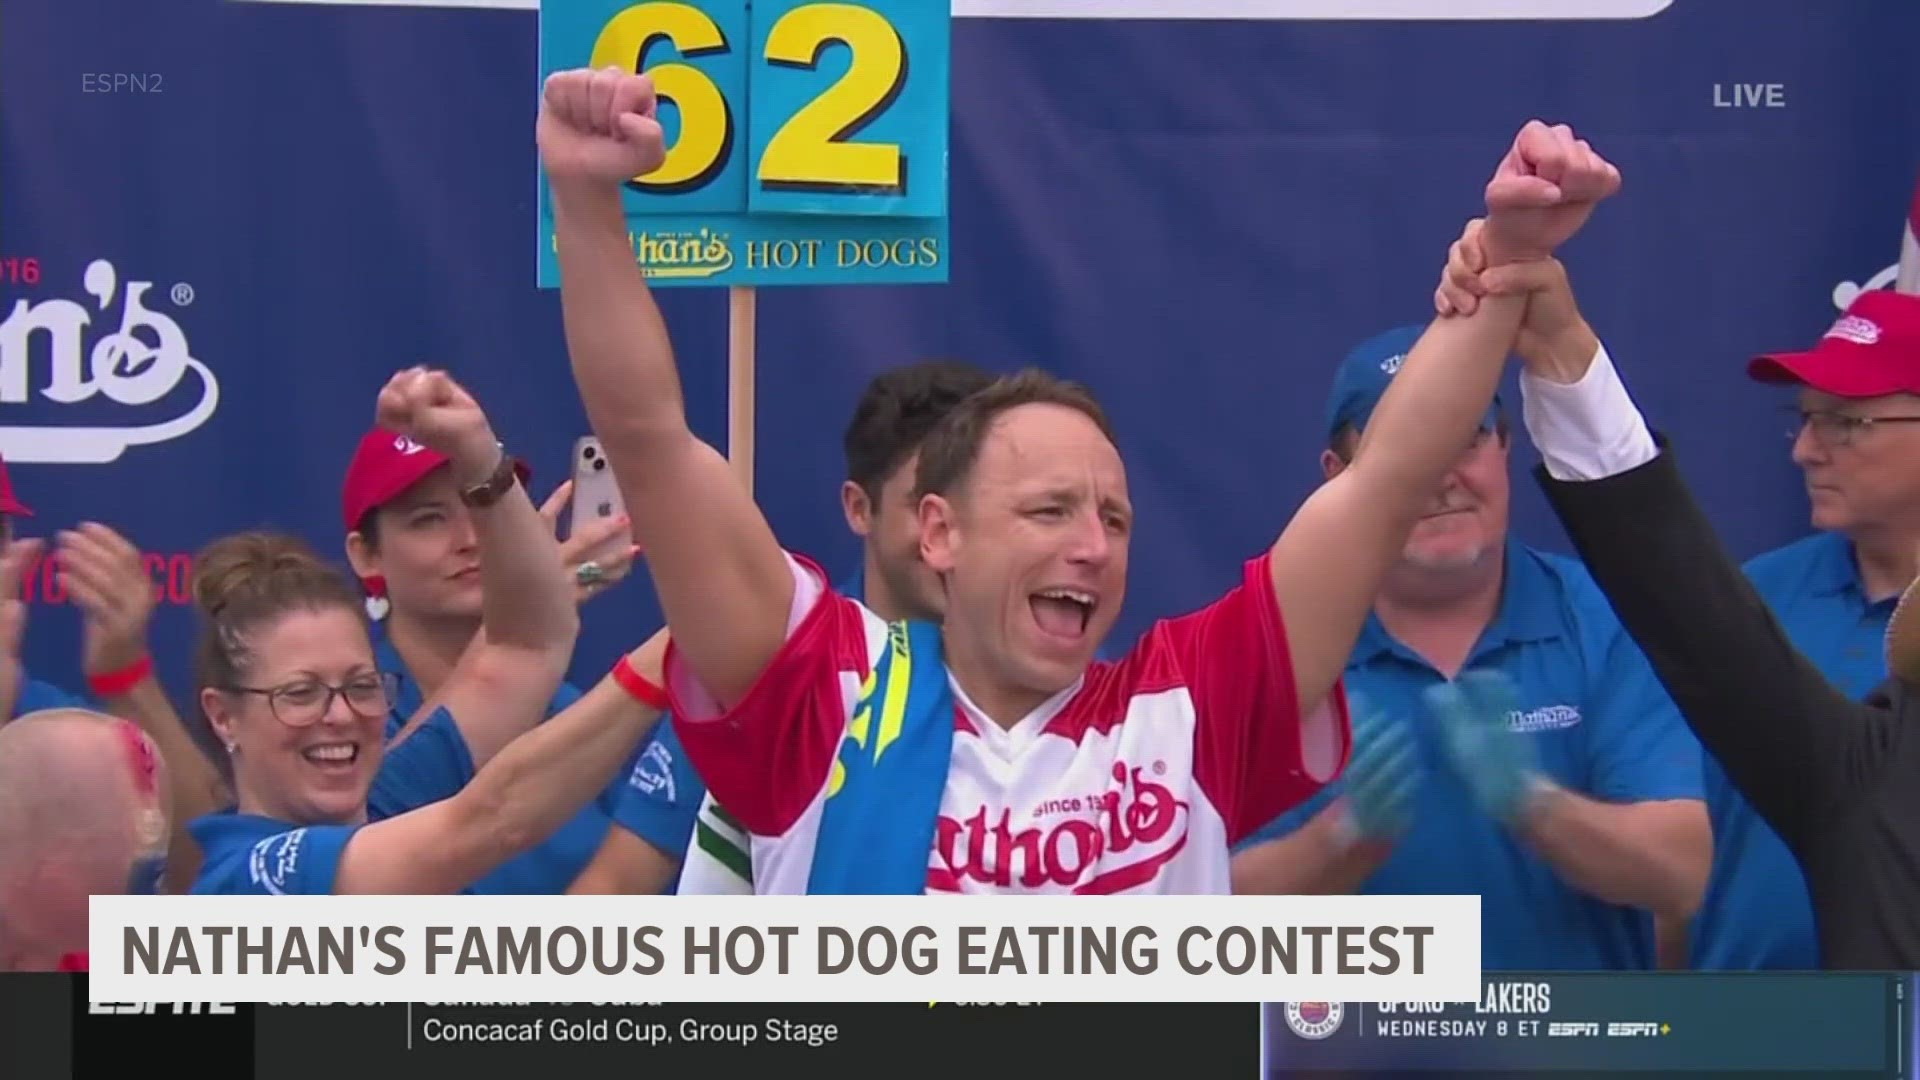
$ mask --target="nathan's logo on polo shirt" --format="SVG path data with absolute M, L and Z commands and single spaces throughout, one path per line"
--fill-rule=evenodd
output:
M 1528 733 L 1568 729 L 1581 722 L 1581 713 L 1577 707 L 1569 705 L 1550 705 L 1529 710 L 1514 710 L 1507 714 L 1510 730 L 1517 733 Z
M 304 827 L 287 833 L 279 834 L 258 842 L 250 854 L 250 873 L 254 882 L 273 895 L 282 895 L 296 868 L 306 831 Z

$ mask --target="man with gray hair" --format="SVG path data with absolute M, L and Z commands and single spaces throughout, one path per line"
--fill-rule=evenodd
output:
M 88 710 L 65 708 L 33 712 L 0 727 L 0 971 L 86 970 L 89 896 L 156 891 L 168 843 L 170 810 L 164 763 L 154 742 L 131 723 Z

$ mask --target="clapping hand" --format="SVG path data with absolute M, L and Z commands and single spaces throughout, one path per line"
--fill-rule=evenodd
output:
M 124 671 L 147 656 L 148 624 L 158 601 L 139 549 L 105 525 L 89 522 L 59 535 L 57 556 L 62 583 L 83 616 L 83 669 L 89 677 Z
M 1349 695 L 1349 711 L 1352 718 L 1354 746 L 1347 770 L 1343 775 L 1343 797 L 1352 826 L 1362 841 L 1396 840 L 1411 825 L 1413 805 L 1420 783 L 1420 761 L 1414 736 L 1406 719 L 1370 708 L 1358 695 Z
M 1432 687 L 1422 695 L 1440 724 L 1450 759 L 1479 810 L 1510 828 L 1520 823 L 1531 797 L 1544 782 L 1538 771 L 1537 755 L 1528 736 L 1512 730 L 1510 717 L 1518 711 L 1518 695 L 1510 679 L 1498 672 L 1468 670 L 1449 683 Z

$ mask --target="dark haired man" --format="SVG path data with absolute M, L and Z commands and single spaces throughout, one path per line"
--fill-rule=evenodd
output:
M 871 380 L 857 403 L 843 437 L 846 477 L 839 492 L 847 526 L 863 543 L 861 567 L 835 587 L 887 620 L 940 619 L 944 604 L 939 582 L 920 557 L 914 497 L 920 447 L 933 427 L 965 398 L 993 384 L 993 375 L 971 364 L 949 361 L 929 361 L 890 369 Z M 663 801 L 656 781 L 636 774 L 613 816 L 618 828 L 611 830 L 597 855 L 568 891 L 575 894 L 638 894 L 663 892 L 679 874 L 678 893 L 752 894 L 751 837 L 709 794 L 702 798 L 691 842 L 670 851 L 649 837 L 684 834 L 684 827 L 671 831 L 689 794 L 676 791 Z
M 1123 464 L 1102 412 L 1083 389 L 1034 373 L 1004 379 L 960 403 L 923 444 L 918 478 L 920 551 L 946 591 L 944 624 L 891 623 L 828 588 L 818 568 L 785 551 L 722 457 L 687 429 L 670 342 L 627 238 L 619 185 L 660 167 L 666 146 L 646 77 L 580 69 L 548 78 L 537 133 L 555 209 L 565 328 L 576 381 L 629 505 L 674 508 L 634 523 L 674 635 L 666 670 L 676 729 L 711 790 L 754 838 L 754 889 L 767 893 L 1228 893 L 1230 845 L 1309 796 L 1339 771 L 1349 742 L 1338 679 L 1381 580 L 1454 452 L 1469 439 L 1493 394 L 1525 301 L 1489 305 L 1471 319 L 1435 322 L 1382 402 L 1353 467 L 1315 493 L 1267 553 L 1247 563 L 1240 584 L 1201 612 L 1156 624 L 1119 664 L 1092 662 L 1123 601 L 1132 516 Z M 1501 262 L 1549 255 L 1618 184 L 1618 173 L 1566 130 L 1531 124 L 1516 140 L 1487 191 Z

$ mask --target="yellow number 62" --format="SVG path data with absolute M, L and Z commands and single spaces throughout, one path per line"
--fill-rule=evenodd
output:
M 828 44 L 843 43 L 851 52 L 850 67 L 833 85 L 795 112 L 767 143 L 756 168 L 756 179 L 765 188 L 904 193 L 906 165 L 899 145 L 849 141 L 893 103 L 905 85 L 907 70 L 905 43 L 887 17 L 858 4 L 816 3 L 789 10 L 769 31 L 763 58 L 774 65 L 813 68 Z M 710 77 L 689 63 L 675 62 L 643 67 L 647 48 L 664 39 L 686 59 L 726 51 L 732 46 L 712 17 L 691 4 L 661 0 L 625 8 L 601 30 L 592 52 L 591 66 L 644 70 L 654 82 L 657 95 L 679 107 L 680 133 L 659 170 L 633 180 L 641 187 L 662 193 L 695 191 L 724 171 L 736 140 L 736 117 L 725 95 Z

